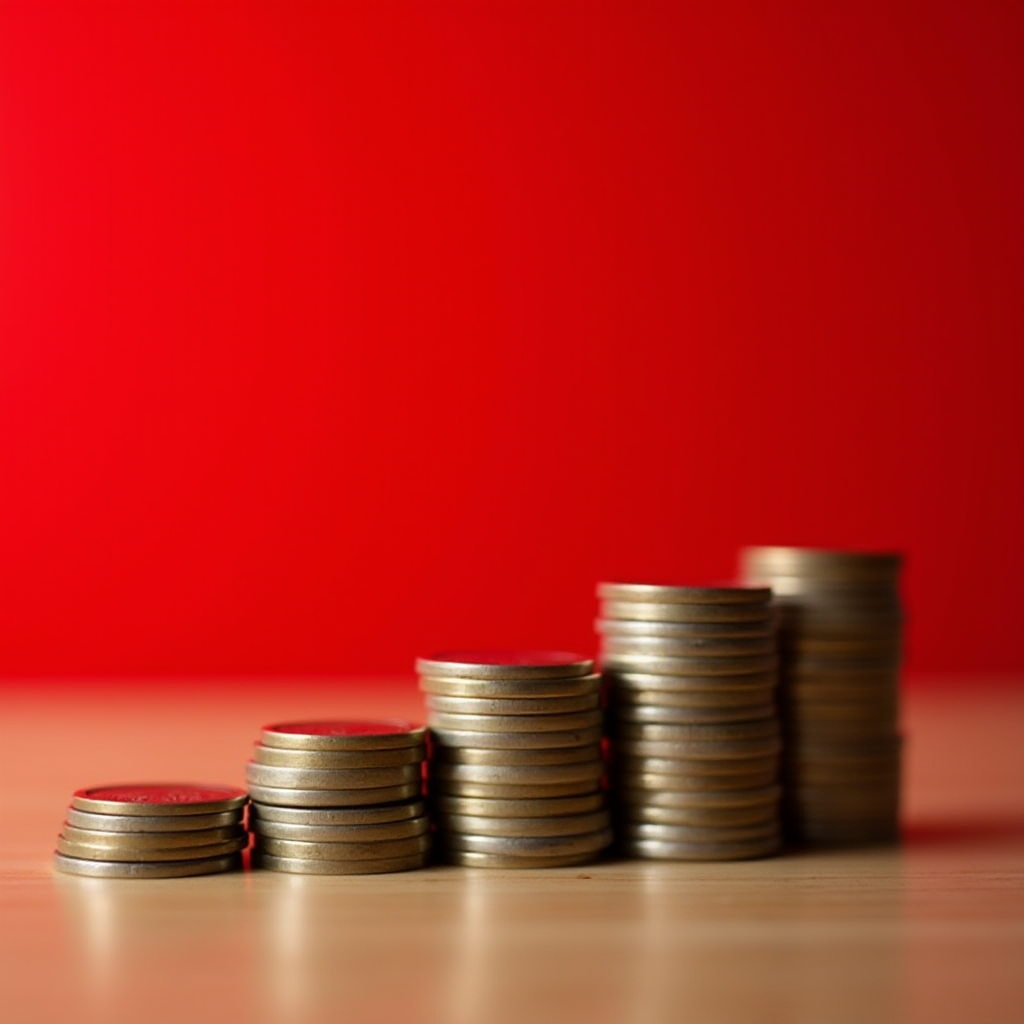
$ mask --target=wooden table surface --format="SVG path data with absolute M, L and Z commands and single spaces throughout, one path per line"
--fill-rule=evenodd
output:
M 344 878 L 291 876 L 263 871 L 168 881 L 110 881 L 55 875 L 49 857 L 72 789 L 102 782 L 180 778 L 241 784 L 249 747 L 263 721 L 306 716 L 408 714 L 421 719 L 419 698 L 412 685 L 367 687 L 355 693 L 287 685 L 228 691 L 219 687 L 27 690 L 0 691 L 0 1022 L 9 1023 L 76 1021 L 428 1022 L 443 1024 L 500 1024 L 505 1021 L 827 1024 L 888 1022 L 1018 1024 L 1024 1021 L 1024 687 L 915 685 L 907 693 L 906 839 L 900 849 L 798 853 L 764 861 L 697 865 L 623 861 L 569 869 L 509 872 L 440 867 L 405 874 Z

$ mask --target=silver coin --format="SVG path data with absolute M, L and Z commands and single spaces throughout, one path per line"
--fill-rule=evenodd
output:
M 431 844 L 430 834 L 422 834 L 403 839 L 370 841 L 322 842 L 281 839 L 260 835 L 257 846 L 261 856 L 267 855 L 300 859 L 342 861 L 350 860 L 391 859 L 424 854 L 429 851 Z
M 461 797 L 442 793 L 433 797 L 431 802 L 437 813 L 499 818 L 565 817 L 571 815 L 593 813 L 607 806 L 604 792 L 595 791 L 586 795 L 557 798 L 483 798 Z
M 592 778 L 568 782 L 519 784 L 481 783 L 451 780 L 440 780 L 431 784 L 431 796 L 440 793 L 448 795 L 496 799 L 518 800 L 542 798 L 553 798 L 590 794 L 598 785 L 598 781 Z
M 544 748 L 516 750 L 502 749 L 483 749 L 439 746 L 434 753 L 433 764 L 451 764 L 484 765 L 510 768 L 526 766 L 547 766 L 577 764 L 602 760 L 602 746 L 596 743 L 580 747 Z
M 733 808 L 670 808 L 649 806 L 643 803 L 619 802 L 615 808 L 617 819 L 622 822 L 641 822 L 666 825 L 687 826 L 736 826 L 762 824 L 767 822 L 778 823 L 780 810 L 778 800 L 770 803 Z
M 600 695 L 596 692 L 580 696 L 533 698 L 474 698 L 451 696 L 427 695 L 425 702 L 431 714 L 435 712 L 472 715 L 523 716 L 548 715 L 598 710 Z
M 259 764 L 251 761 L 246 764 L 246 778 L 249 785 L 264 786 L 286 789 L 325 789 L 336 790 L 377 789 L 388 786 L 399 786 L 417 782 L 423 773 L 420 763 L 391 767 L 360 769 L 310 769 L 277 767 Z
M 659 622 L 708 623 L 757 623 L 763 628 L 770 628 L 775 622 L 775 611 L 772 605 L 685 604 L 626 601 L 608 601 L 600 603 L 600 617 L 605 620 L 615 620 Z
M 593 661 L 567 652 L 531 651 L 461 652 L 444 652 L 416 660 L 416 671 L 420 676 L 483 679 L 520 679 L 529 680 L 562 678 L 588 675 L 593 672 Z
M 621 740 L 612 744 L 613 763 L 621 765 L 626 759 L 641 758 L 652 758 L 675 761 L 678 772 L 696 775 L 740 775 L 774 771 L 778 771 L 779 759 L 777 754 L 743 756 L 704 756 L 703 748 L 698 748 L 696 755 L 691 752 L 692 746 L 660 742 Z
M 597 595 L 600 600 L 614 602 L 629 602 L 712 605 L 764 605 L 771 600 L 772 592 L 770 587 L 740 584 L 723 586 L 686 586 L 607 582 L 602 582 L 597 585 Z
M 575 764 L 530 766 L 502 766 L 434 763 L 431 767 L 429 779 L 446 784 L 451 781 L 491 784 L 516 785 L 549 784 L 568 782 L 588 781 L 596 785 L 603 773 L 603 764 L 599 759 Z
M 603 636 L 625 638 L 629 637 L 694 638 L 710 640 L 737 639 L 775 640 L 777 630 L 763 623 L 697 622 L 655 622 L 633 619 L 607 619 L 597 618 L 595 622 L 595 631 Z
M 602 657 L 607 661 L 609 656 L 628 655 L 668 656 L 690 658 L 724 658 L 774 655 L 777 650 L 777 642 L 774 636 L 763 638 L 676 638 L 631 636 L 627 637 L 610 635 L 603 639 Z
M 525 700 L 585 696 L 599 693 L 601 676 L 591 672 L 587 675 L 554 679 L 522 680 L 477 679 L 423 676 L 419 679 L 419 689 L 425 693 L 439 696 L 460 697 L 482 699 L 504 699 Z
M 628 754 L 644 754 L 689 760 L 702 760 L 747 762 L 752 759 L 777 757 L 782 748 L 781 738 L 775 737 L 766 737 L 754 739 L 729 741 L 672 740 L 640 740 L 627 736 L 621 739 L 617 738 L 613 741 L 613 749 Z M 744 764 L 744 770 L 751 770 L 751 766 Z
M 109 862 L 175 862 L 189 860 L 211 860 L 238 853 L 248 845 L 248 835 L 241 837 L 200 846 L 160 849 L 125 849 L 107 844 L 98 845 L 74 841 L 59 835 L 57 841 L 57 853 L 76 860 L 91 860 Z
M 58 852 L 54 856 L 54 868 L 63 873 L 92 877 L 132 879 L 143 878 L 174 878 L 228 872 L 242 867 L 240 855 L 225 856 L 199 860 L 167 861 L 156 863 L 126 862 L 116 862 L 82 859 L 63 855 Z
M 512 733 L 565 732 L 601 727 L 602 714 L 598 709 L 576 713 L 523 715 L 465 714 L 430 711 L 429 720 L 431 728 L 436 731 L 447 730 Z
M 342 770 L 368 770 L 419 764 L 426 759 L 426 748 L 425 744 L 387 750 L 326 751 L 316 750 L 297 750 L 274 747 L 266 747 L 256 743 L 253 753 L 253 761 L 259 764 L 282 768 Z
M 277 856 L 266 853 L 254 852 L 253 861 L 254 867 L 275 871 L 296 874 L 319 875 L 350 875 L 381 874 L 418 869 L 426 866 L 428 855 L 424 853 L 395 858 L 378 858 L 362 860 L 334 860 L 298 858 Z
M 902 567 L 902 556 L 894 552 L 860 552 L 805 548 L 788 546 L 751 546 L 743 549 L 740 557 L 745 577 L 764 575 L 771 577 L 778 575 L 832 578 L 843 580 L 881 580 L 887 582 L 897 577 Z
M 670 724 L 703 727 L 731 724 L 739 724 L 749 721 L 768 719 L 776 717 L 776 710 L 773 704 L 764 704 L 719 710 L 703 708 L 698 709 L 649 703 L 630 705 L 616 705 L 610 709 L 609 715 L 616 725 L 625 724 Z
M 310 808 L 270 805 L 254 801 L 250 806 L 250 822 L 256 828 L 268 822 L 315 827 L 339 827 L 343 828 L 378 825 L 419 820 L 427 814 L 425 803 L 419 798 L 400 803 L 391 803 L 378 806 L 364 806 L 348 808 Z
M 525 749 L 575 747 L 591 745 L 600 741 L 602 737 L 602 728 L 598 726 L 567 731 L 489 732 L 443 727 L 439 725 L 431 725 L 435 747 L 468 747 L 480 749 Z
M 609 827 L 609 810 L 603 809 L 594 813 L 554 817 L 500 818 L 453 814 L 437 816 L 438 826 L 441 832 L 467 833 L 492 836 L 517 837 L 565 836 L 592 833 Z
M 779 780 L 779 769 L 777 763 L 761 771 L 724 775 L 695 774 L 689 771 L 690 762 L 664 759 L 644 759 L 644 761 L 629 761 L 615 762 L 609 772 L 613 790 L 626 789 L 648 790 L 652 789 L 677 792 L 694 792 L 699 793 L 722 790 L 739 791 L 775 786 Z
M 447 850 L 439 851 L 439 856 L 445 863 L 469 867 L 512 870 L 536 870 L 577 866 L 589 864 L 599 859 L 601 851 L 557 856 L 533 857 L 512 856 L 463 850 Z
M 68 824 L 78 828 L 115 833 L 146 833 L 179 832 L 227 827 L 240 824 L 243 819 L 243 808 L 212 814 L 164 816 L 152 815 L 116 815 L 81 811 L 68 807 L 66 814 Z
M 628 653 L 614 653 L 608 650 L 607 645 L 602 660 L 604 666 L 613 671 L 620 671 L 681 676 L 727 676 L 771 672 L 778 669 L 778 659 L 775 654 L 716 658 L 712 657 L 678 657 L 663 655 Z
M 778 838 L 780 830 L 778 820 L 744 826 L 705 826 L 671 825 L 656 823 L 623 823 L 618 826 L 617 835 L 626 840 L 652 840 L 671 843 L 725 843 L 763 841 Z
M 743 702 L 778 686 L 778 675 L 775 671 L 726 676 L 664 675 L 607 669 L 604 674 L 609 686 L 614 692 L 659 691 L 700 699 L 711 699 L 717 704 L 723 704 L 729 701 Z
M 595 832 L 568 836 L 498 836 L 451 832 L 438 837 L 439 844 L 445 851 L 456 850 L 524 857 L 524 858 L 595 853 L 607 848 L 613 841 L 611 828 L 604 828 Z
M 420 798 L 422 785 L 418 782 L 403 785 L 366 789 L 349 790 L 297 789 L 250 785 L 249 792 L 253 800 L 265 804 L 288 807 L 323 807 L 342 808 L 396 803 Z
M 647 859 L 696 861 L 709 861 L 747 859 L 775 855 L 781 848 L 781 836 L 775 836 L 767 839 L 728 843 L 683 843 L 644 839 L 627 839 L 620 841 L 619 848 L 627 855 Z
M 259 820 L 253 823 L 253 831 L 257 836 L 289 840 L 339 843 L 405 839 L 428 833 L 430 826 L 430 820 L 425 816 L 403 821 L 374 824 L 340 826 L 336 825 L 317 825 L 295 824 Z
M 278 748 L 325 751 L 362 751 L 399 749 L 423 746 L 427 732 L 424 727 L 400 720 L 365 721 L 337 720 L 309 721 L 276 723 L 264 726 L 261 732 L 261 743 L 265 746 Z
M 616 722 L 616 734 L 617 738 L 648 740 L 663 742 L 699 742 L 729 744 L 756 740 L 777 739 L 780 733 L 777 717 L 773 715 L 757 720 L 712 725 L 704 724 L 675 724 Z
M 629 802 L 632 806 L 659 807 L 677 809 L 722 808 L 761 806 L 767 803 L 778 803 L 780 788 L 776 786 L 750 790 L 723 790 L 682 792 L 650 790 L 642 791 L 623 787 L 615 791 L 616 801 L 624 805 Z
M 226 827 L 184 831 L 179 833 L 166 832 L 150 833 L 120 833 L 100 830 L 84 829 L 65 822 L 61 834 L 64 839 L 73 843 L 83 844 L 100 849 L 124 851 L 142 851 L 155 850 L 162 851 L 182 849 L 181 857 L 189 856 L 188 848 L 212 845 L 246 838 L 247 833 L 241 823 Z M 142 855 L 134 859 L 144 860 L 146 856 Z M 123 858 L 111 857 L 116 860 Z

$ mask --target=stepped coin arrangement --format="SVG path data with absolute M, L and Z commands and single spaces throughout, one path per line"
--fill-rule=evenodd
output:
M 899 681 L 903 620 L 899 592 L 900 557 L 896 554 L 843 552 L 781 547 L 750 547 L 741 554 L 744 578 L 772 585 L 779 604 L 782 665 L 781 703 L 786 743 L 784 763 L 786 827 L 796 841 L 847 844 L 893 841 L 898 838 L 900 789 Z
M 75 791 L 57 845 L 54 861 L 56 869 L 66 873 L 105 878 L 172 878 L 225 872 L 239 867 L 249 837 L 242 825 L 247 793 L 235 787 L 163 783 L 102 786 Z
M 250 826 L 256 838 L 253 865 L 280 871 L 305 874 L 366 874 L 402 871 L 425 866 L 431 849 L 430 824 L 422 797 L 422 776 L 426 750 L 425 729 L 406 722 L 307 721 L 266 726 L 245 771 L 251 797 Z
M 519 652 L 446 652 L 416 661 L 427 705 L 432 741 L 429 790 L 439 852 L 449 863 L 500 868 L 535 868 L 584 864 L 595 860 L 613 841 L 603 784 L 601 685 L 590 660 L 564 652 L 527 651 Z
M 652 859 L 713 860 L 750 858 L 772 855 L 780 850 L 779 779 L 780 729 L 776 707 L 777 655 L 771 590 L 759 586 L 686 587 L 602 582 L 598 588 L 601 614 L 596 624 L 602 643 L 602 664 L 607 683 L 613 807 L 619 849 L 626 855 Z

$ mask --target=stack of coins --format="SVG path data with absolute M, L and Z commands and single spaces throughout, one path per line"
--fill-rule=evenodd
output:
M 608 709 L 611 755 L 611 790 L 619 848 L 627 855 L 653 859 L 714 860 L 750 858 L 775 854 L 780 847 L 778 760 L 781 743 L 775 696 L 778 663 L 770 589 L 735 586 L 701 587 L 603 583 L 597 588 L 601 606 L 596 628 L 601 635 L 603 668 L 608 687 Z
M 899 684 L 903 620 L 899 592 L 900 555 L 827 551 L 782 547 L 751 547 L 741 554 L 744 577 L 771 584 L 779 603 L 782 668 L 781 704 L 786 741 L 784 764 L 786 826 L 796 841 L 847 844 L 893 841 L 898 838 L 900 785 Z
M 163 783 L 104 786 L 75 791 L 55 852 L 55 867 L 65 873 L 108 878 L 171 878 L 224 872 L 239 867 L 248 838 L 242 821 L 247 794 L 234 787 Z
M 433 746 L 429 777 L 429 793 L 442 857 L 452 863 L 498 868 L 532 868 L 576 865 L 594 861 L 612 840 L 603 785 L 602 728 L 599 679 L 590 660 L 564 652 L 526 651 L 518 652 L 446 652 L 417 660 L 421 688 L 425 693 Z
M 425 729 L 406 722 L 306 721 L 265 726 L 246 770 L 251 799 L 250 826 L 256 837 L 253 864 L 274 870 L 304 874 L 366 874 L 402 871 L 425 866 L 430 850 L 429 821 L 422 798 L 422 776 L 426 750 Z

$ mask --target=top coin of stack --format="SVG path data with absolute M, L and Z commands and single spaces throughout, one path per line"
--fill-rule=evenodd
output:
M 624 853 L 647 858 L 697 860 L 735 859 L 770 855 L 780 847 L 778 764 L 780 737 L 775 701 L 777 663 L 771 590 L 759 587 L 725 586 L 702 587 L 603 583 L 597 589 L 602 604 L 596 627 L 602 638 L 602 662 L 608 684 L 612 800 L 620 846 Z
M 785 767 L 787 824 L 795 839 L 814 842 L 847 843 L 890 841 L 898 836 L 901 741 L 898 732 L 898 696 L 902 619 L 899 591 L 900 555 L 817 550 L 783 547 L 751 547 L 742 552 L 742 571 L 748 580 L 771 584 L 781 609 L 782 709 L 786 743 Z
M 545 651 L 481 652 L 443 652 L 417 661 L 421 689 L 425 692 L 433 748 L 429 774 L 429 791 L 442 853 L 450 862 L 468 865 L 513 868 L 552 867 L 586 863 L 596 858 L 612 841 L 602 779 L 600 681 L 590 660 L 569 653 Z
M 109 878 L 165 878 L 220 873 L 240 866 L 240 854 L 249 841 L 242 822 L 247 797 L 243 790 L 224 786 L 161 783 L 102 786 L 75 791 L 55 852 L 55 867 L 64 873 Z
M 246 770 L 251 795 L 250 824 L 256 838 L 254 863 L 271 869 L 304 874 L 363 874 L 401 871 L 424 866 L 430 847 L 429 822 L 422 799 L 422 771 L 426 752 L 424 728 L 405 722 L 306 721 L 265 726 Z

